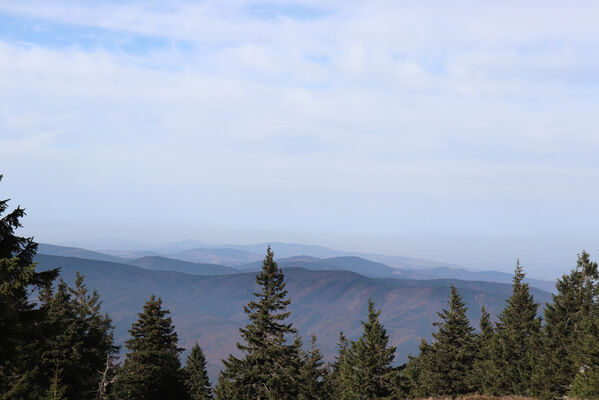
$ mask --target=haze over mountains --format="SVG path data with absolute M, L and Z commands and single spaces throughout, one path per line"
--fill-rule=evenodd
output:
M 259 266 L 268 243 L 252 245 L 217 245 L 210 247 L 206 244 L 193 240 L 189 240 L 160 246 L 149 247 L 144 250 L 140 247 L 129 250 L 111 250 L 95 251 L 73 247 L 67 247 L 40 243 L 40 253 L 51 255 L 70 256 L 137 265 L 144 264 L 145 268 L 208 275 L 256 270 Z M 476 271 L 450 264 L 406 257 L 346 252 L 319 246 L 281 243 L 270 243 L 280 266 L 288 267 L 299 267 L 316 270 L 348 270 L 370 277 L 388 277 L 410 279 L 458 279 L 510 283 L 512 279 L 512 274 L 495 271 Z M 554 291 L 554 282 L 527 278 L 528 282 L 535 287 L 548 291 Z M 187 265 L 177 261 L 188 261 Z
M 304 338 L 313 333 L 318 336 L 318 342 L 326 358 L 333 358 L 339 332 L 343 331 L 349 338 L 356 338 L 362 329 L 358 320 L 366 316 L 367 299 L 371 297 L 382 310 L 382 319 L 389 332 L 392 344 L 398 347 L 398 362 L 405 362 L 408 354 L 416 354 L 421 337 L 430 338 L 437 311 L 445 307 L 451 284 L 459 289 L 469 307 L 469 316 L 473 324 L 477 326 L 482 304 L 494 315 L 501 311 L 505 300 L 511 291 L 511 284 L 487 281 L 494 277 L 512 279 L 508 274 L 475 272 L 446 267 L 411 269 L 398 269 L 356 256 L 341 256 L 325 258 L 304 255 L 280 258 L 278 262 L 284 271 L 291 301 L 292 320 Z M 104 311 L 109 313 L 116 325 L 115 338 L 121 344 L 128 338 L 128 330 L 146 300 L 153 294 L 160 296 L 172 314 L 183 347 L 190 348 L 196 340 L 202 343 L 208 357 L 210 373 L 213 377 L 221 366 L 220 360 L 235 349 L 235 342 L 239 339 L 238 329 L 247 322 L 242 308 L 251 298 L 255 288 L 255 271 L 260 265 L 259 261 L 231 266 L 185 261 L 156 255 L 128 258 L 77 248 L 40 244 L 39 253 L 36 259 L 41 269 L 59 267 L 65 280 L 72 284 L 78 271 L 85 275 L 87 287 L 97 289 L 100 293 Z M 533 292 L 537 301 L 542 304 L 551 299 L 549 292 L 534 288 Z M 454 273 L 450 280 L 433 277 Z M 472 274 L 468 280 L 459 277 L 468 273 Z M 540 287 L 551 282 L 537 281 Z

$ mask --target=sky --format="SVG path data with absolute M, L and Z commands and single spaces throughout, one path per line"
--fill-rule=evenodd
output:
M 276 241 L 323 245 L 340 249 L 410 256 L 454 263 L 478 269 L 512 270 L 518 257 L 532 276 L 549 278 L 570 270 L 582 248 L 599 259 L 599 26 L 597 1 L 314 1 L 52 0 L 0 0 L 0 174 L 0 196 L 28 209 L 23 231 L 44 242 L 93 241 L 106 238 L 158 243 L 192 238 L 211 243 L 252 243 Z

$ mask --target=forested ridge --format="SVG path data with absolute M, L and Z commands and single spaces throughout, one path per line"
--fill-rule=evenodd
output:
M 316 337 L 303 338 L 298 335 L 288 308 L 290 302 L 285 286 L 285 278 L 269 248 L 256 278 L 257 288 L 253 299 L 244 307 L 249 323 L 240 329 L 238 351 L 227 358 L 217 382 L 209 382 L 201 343 L 196 343 L 183 364 L 174 325 L 158 294 L 148 300 L 129 330 L 130 338 L 122 349 L 115 346 L 111 317 L 100 312 L 101 300 L 96 292 L 87 288 L 83 275 L 71 287 L 61 280 L 58 270 L 38 272 L 33 261 L 38 247 L 33 238 L 21 237 L 16 232 L 25 213 L 22 208 L 8 210 L 8 199 L 0 202 L 0 399 L 257 399 L 329 399 L 352 400 L 452 397 L 474 394 L 497 396 L 521 395 L 545 399 L 569 397 L 590 399 L 599 398 L 599 276 L 597 264 L 583 250 L 572 270 L 557 280 L 552 302 L 542 306 L 536 303 L 527 284 L 523 267 L 517 262 L 513 280 L 512 293 L 495 323 L 485 309 L 481 309 L 480 327 L 473 327 L 466 315 L 466 306 L 458 290 L 453 286 L 446 307 L 439 311 L 432 341 L 422 341 L 419 353 L 403 365 L 395 366 L 396 349 L 389 344 L 389 335 L 379 318 L 380 312 L 373 301 L 368 301 L 368 314 L 362 322 L 362 336 L 349 341 L 340 331 L 336 358 L 327 362 L 323 360 Z

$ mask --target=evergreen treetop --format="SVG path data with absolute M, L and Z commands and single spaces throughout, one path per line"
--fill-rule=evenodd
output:
M 224 399 L 225 394 L 230 399 L 250 399 L 254 400 L 271 399 L 296 399 L 298 390 L 297 379 L 300 364 L 298 344 L 288 343 L 289 337 L 297 332 L 290 323 L 284 322 L 291 314 L 286 310 L 291 301 L 287 297 L 283 273 L 274 260 L 274 254 L 269 245 L 261 270 L 255 278 L 260 290 L 254 293 L 255 300 L 250 301 L 244 310 L 250 320 L 245 328 L 240 328 L 242 342 L 237 343 L 237 347 L 244 353 L 244 359 L 230 355 L 228 359 L 223 361 L 225 367 L 221 374 L 216 392 L 217 398 Z
M 187 359 L 185 368 L 186 382 L 190 400 L 209 400 L 213 398 L 212 391 L 206 367 L 206 359 L 200 346 L 196 343 L 195 343 Z
M 43 311 L 36 308 L 30 297 L 33 290 L 50 286 L 58 274 L 58 269 L 38 272 L 33 261 L 38 246 L 31 237 L 20 237 L 14 232 L 22 227 L 21 220 L 25 215 L 25 210 L 19 207 L 7 213 L 9 199 L 0 200 L 0 398 L 38 399 L 44 395 L 45 388 L 41 389 L 45 382 L 40 382 L 39 364 L 40 350 L 46 337 L 43 331 L 45 315 Z
M 553 295 L 553 302 L 546 304 L 544 316 L 546 322 L 542 330 L 542 340 L 543 354 L 536 366 L 534 379 L 535 383 L 536 393 L 544 397 L 561 397 L 567 394 L 574 378 L 584 366 L 591 342 L 588 337 L 588 329 L 594 325 L 588 322 L 596 318 L 597 300 L 599 293 L 599 275 L 597 267 L 597 263 L 591 262 L 589 254 L 584 251 L 578 256 L 576 267 L 568 274 L 564 274 L 556 283 L 557 293 Z
M 137 321 L 133 323 L 130 332 L 131 338 L 125 343 L 129 351 L 116 384 L 116 396 L 126 400 L 156 400 L 168 398 L 175 398 L 186 399 L 187 393 L 184 382 L 184 372 L 181 368 L 179 354 L 183 349 L 177 347 L 177 336 L 168 311 L 163 309 L 161 299 L 152 295 L 149 301 L 145 303 Z
M 395 347 L 389 346 L 389 336 L 379 319 L 380 311 L 375 310 L 374 302 L 369 298 L 368 305 L 368 320 L 362 321 L 363 333 L 357 341 L 352 341 L 350 346 L 345 352 L 339 371 L 340 375 L 341 399 L 376 399 L 390 396 L 393 392 L 393 384 L 395 380 L 395 370 L 391 365 L 395 357 Z
M 534 391 L 532 386 L 533 370 L 540 356 L 539 334 L 541 325 L 541 320 L 537 315 L 538 306 L 529 290 L 528 284 L 523 281 L 525 275 L 522 267 L 518 261 L 516 265 L 512 288 L 512 294 L 506 301 L 506 306 L 500 314 L 495 333 L 491 342 L 489 355 L 490 359 L 485 370 L 484 384 L 489 394 L 498 395 L 525 395 L 530 394 Z

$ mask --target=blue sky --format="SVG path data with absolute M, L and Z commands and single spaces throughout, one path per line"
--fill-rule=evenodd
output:
M 584 248 L 599 259 L 599 129 L 599 28 L 596 23 L 599 7 L 594 1 L 475 2 L 471 1 L 226 1 L 0 1 L 0 172 L 5 175 L 1 191 L 28 209 L 26 229 L 40 240 L 54 242 L 119 237 L 158 242 L 192 238 L 208 242 L 239 242 L 288 241 L 441 260 L 481 268 L 511 270 L 518 256 L 535 276 L 553 276 L 572 267 L 577 252 Z

